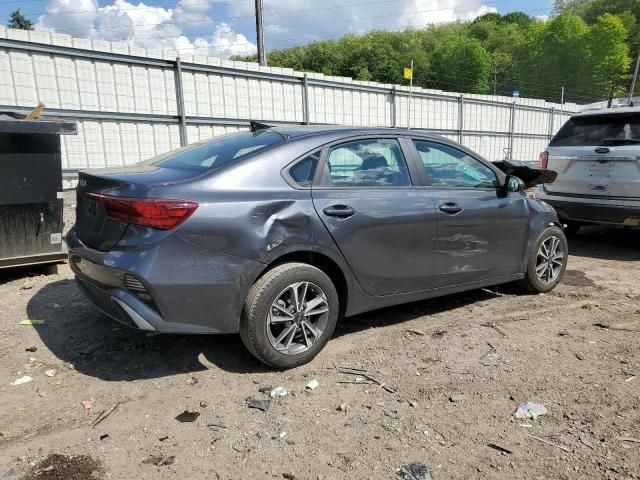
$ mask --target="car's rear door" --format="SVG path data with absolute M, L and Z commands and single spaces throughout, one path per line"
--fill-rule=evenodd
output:
M 426 188 L 433 197 L 437 219 L 437 231 L 433 257 L 434 287 L 449 286 L 520 273 L 528 236 L 528 214 L 525 195 L 521 192 L 504 194 L 499 194 L 497 187 L 498 177 L 496 171 L 466 151 L 445 143 L 416 138 L 412 141 L 430 186 Z
M 549 193 L 569 194 L 575 196 L 629 199 L 640 199 L 640 112 L 633 113 L 612 111 L 612 114 L 582 115 L 573 117 L 561 128 L 549 145 L 548 152 L 547 168 L 558 172 L 558 177 L 554 182 L 544 186 Z
M 434 205 L 431 198 L 424 190 L 413 186 L 417 173 L 415 165 L 407 162 L 404 139 L 390 136 L 356 138 L 331 144 L 323 149 L 320 180 L 311 188 L 315 209 L 338 246 L 362 287 L 368 294 L 378 296 L 425 290 L 432 286 L 432 254 L 436 229 Z

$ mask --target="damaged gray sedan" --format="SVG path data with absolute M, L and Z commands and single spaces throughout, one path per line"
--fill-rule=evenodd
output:
M 308 127 L 274 127 L 253 123 L 251 131 L 219 137 L 176 150 L 133 166 L 79 173 L 76 225 L 68 236 L 70 263 L 80 287 L 97 307 L 114 319 L 140 330 L 163 333 L 238 333 L 251 353 L 269 366 L 285 368 L 301 365 L 313 359 L 329 340 L 339 319 L 378 308 L 514 281 L 535 292 L 548 292 L 560 282 L 567 263 L 568 244 L 552 207 L 523 193 L 526 186 L 549 181 L 548 174 L 514 162 L 489 163 L 463 146 L 442 137 L 411 130 L 372 128 Z

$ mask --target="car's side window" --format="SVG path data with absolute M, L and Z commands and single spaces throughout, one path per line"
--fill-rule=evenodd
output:
M 432 186 L 452 188 L 495 188 L 497 184 L 497 178 L 495 172 L 485 165 L 462 151 L 448 145 L 414 139 L 413 141 Z
M 411 182 L 407 167 L 406 161 L 399 143 L 397 139 L 389 138 L 372 139 L 368 138 L 348 142 L 332 146 L 329 150 L 327 158 L 327 165 L 330 175 L 331 185 L 338 187 L 379 187 L 410 186 Z
M 310 154 L 290 168 L 289 175 L 297 184 L 303 187 L 308 187 L 312 185 L 316 168 L 320 158 L 320 150 Z

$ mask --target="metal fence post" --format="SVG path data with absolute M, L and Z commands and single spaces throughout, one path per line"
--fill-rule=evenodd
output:
M 514 144 L 515 126 L 515 120 L 516 104 L 514 100 L 511 107 L 510 121 L 509 142 L 509 147 L 508 158 L 513 160 L 513 148 Z
M 461 94 L 458 99 L 458 137 L 459 143 L 463 143 L 464 123 L 464 96 Z
M 302 88 L 303 111 L 303 120 L 304 124 L 309 125 L 310 123 L 309 100 L 308 79 L 308 75 L 305 73 L 302 80 L 302 84 L 303 90 Z
M 397 119 L 396 121 L 397 113 L 397 106 L 396 99 L 397 95 L 396 88 L 397 87 L 393 86 L 390 92 L 391 98 L 391 126 L 392 128 L 396 128 L 397 124 Z
M 553 106 L 549 111 L 549 129 L 548 133 L 549 141 L 550 142 L 553 136 L 554 125 L 554 121 L 555 109 Z
M 178 56 L 175 61 L 175 68 L 174 72 L 176 93 L 177 111 L 180 120 L 179 127 L 180 143 L 182 147 L 188 144 L 186 124 L 186 117 L 184 101 L 184 95 L 182 77 L 182 69 L 180 57 Z

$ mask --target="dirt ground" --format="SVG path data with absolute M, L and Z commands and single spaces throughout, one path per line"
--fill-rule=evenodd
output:
M 640 479 L 640 233 L 591 227 L 570 242 L 571 257 L 564 282 L 548 295 L 528 295 L 509 285 L 391 308 L 343 320 L 330 344 L 310 365 L 281 373 L 266 369 L 245 351 L 238 336 L 147 336 L 121 326 L 100 314 L 78 291 L 66 264 L 54 275 L 32 270 L 0 274 L 0 480 L 26 479 L 253 478 L 316 479 L 394 479 L 400 466 L 411 463 L 427 464 L 434 479 Z M 272 400 L 267 412 L 247 407 L 247 398 L 269 399 L 259 388 L 283 385 L 289 395 Z M 549 412 L 536 420 L 514 419 L 517 406 L 529 401 L 543 404 Z M 340 373 L 340 367 L 363 369 L 382 386 L 357 373 Z M 174 418 L 185 411 L 200 413 L 194 421 L 183 423 Z M 46 321 L 38 326 L 18 324 L 26 318 Z M 315 378 L 320 386 L 307 393 L 304 386 Z M 26 374 L 32 382 L 11 385 Z M 107 417 L 92 427 L 100 415 Z

